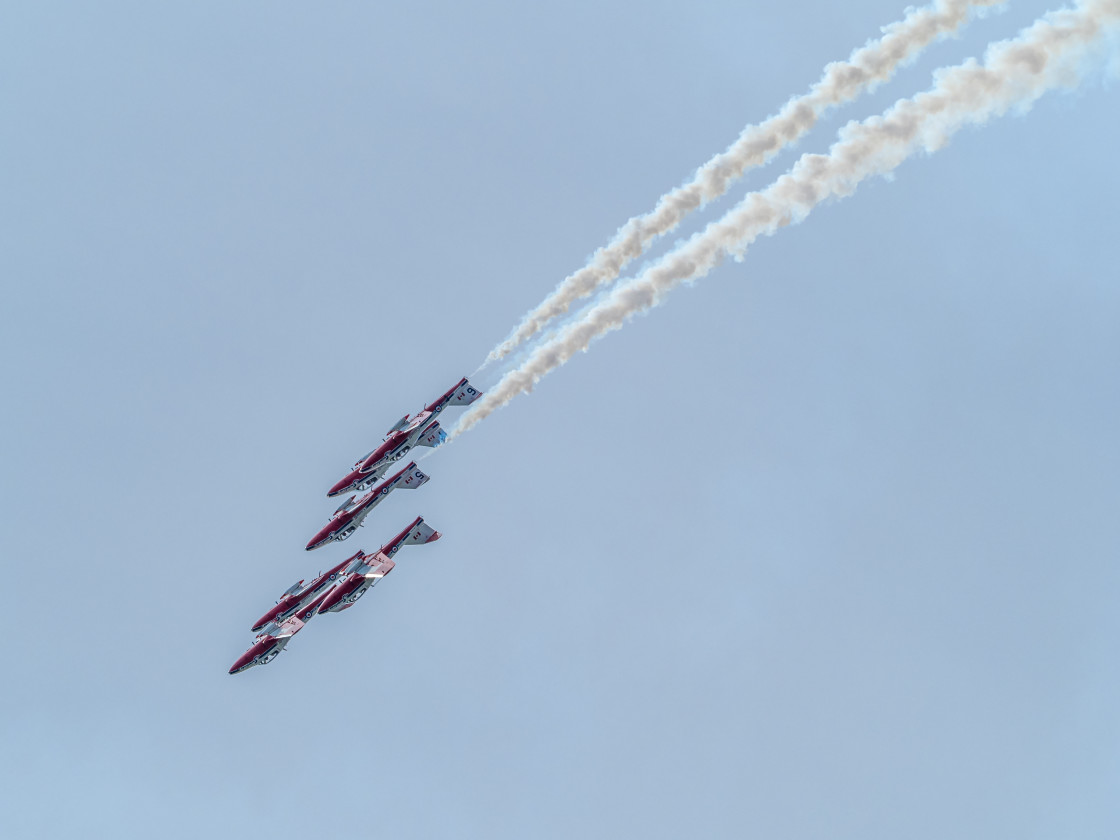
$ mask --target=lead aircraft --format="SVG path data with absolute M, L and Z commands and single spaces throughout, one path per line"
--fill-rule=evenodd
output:
M 465 406 L 475 401 L 482 393 L 470 385 L 466 378 L 462 378 L 459 382 L 414 417 L 407 414 L 389 429 L 382 443 L 357 462 L 351 471 L 328 491 L 328 496 L 332 497 L 349 492 L 362 492 L 380 479 L 393 463 L 401 459 L 416 446 L 436 447 L 446 439 L 446 433 L 439 425 L 437 417 L 448 405 Z

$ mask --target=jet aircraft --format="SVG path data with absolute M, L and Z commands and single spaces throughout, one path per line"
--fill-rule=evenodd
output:
M 336 582 L 345 568 L 361 555 L 360 551 L 320 575 L 304 588 L 302 579 L 283 593 L 274 606 L 255 622 L 251 629 L 254 632 L 260 632 L 269 623 L 281 623 L 299 610 L 300 607 L 322 592 L 324 588 Z
M 382 578 L 396 566 L 392 558 L 403 545 L 431 543 L 443 535 L 426 524 L 422 517 L 417 517 L 411 524 L 373 554 L 359 553 L 336 584 L 325 596 L 317 608 L 319 613 L 338 612 L 349 608 Z
M 372 555 L 360 551 L 328 572 L 320 575 L 307 587 L 300 590 L 302 580 L 287 591 L 275 609 L 257 622 L 253 629 L 259 632 L 252 645 L 229 669 L 230 674 L 236 674 L 255 666 L 268 664 L 282 652 L 295 634 L 302 630 L 314 616 L 328 612 L 340 612 L 351 606 L 395 566 L 391 558 L 404 545 L 430 543 L 443 536 L 426 524 L 422 517 L 417 517 L 412 523 Z M 340 574 L 342 567 L 347 567 L 345 573 Z
M 257 665 L 265 665 L 272 661 L 286 646 L 292 637 L 306 625 L 303 621 L 293 616 L 285 621 L 281 626 L 272 628 L 272 632 L 263 632 L 256 637 L 253 644 L 242 656 L 238 658 L 229 670 L 230 675 L 237 674 Z
M 362 524 L 366 516 L 394 489 L 416 489 L 428 481 L 430 477 L 418 469 L 414 460 L 400 471 L 356 500 L 354 495 L 349 498 L 338 507 L 328 522 L 312 539 L 305 547 L 309 551 L 322 547 L 332 541 L 342 541 L 351 536 Z
M 329 593 L 329 588 L 299 607 L 281 623 L 273 622 L 264 627 L 256 637 L 253 644 L 231 667 L 229 673 L 236 674 L 254 666 L 267 664 L 282 652 L 293 636 L 305 627 L 312 618 L 319 613 L 319 608 Z
M 412 418 L 406 414 L 388 431 L 382 443 L 355 464 L 351 472 L 328 490 L 328 496 L 332 497 L 349 492 L 361 492 L 380 479 L 393 463 L 401 459 L 416 446 L 436 447 L 446 438 L 446 434 L 435 420 L 447 405 L 468 405 L 477 399 L 482 393 L 471 386 L 466 378 L 462 378 L 456 385 Z

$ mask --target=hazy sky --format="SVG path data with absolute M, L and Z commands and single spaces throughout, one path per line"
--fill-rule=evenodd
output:
M 336 505 L 324 493 L 392 424 L 470 373 L 528 310 L 623 223 L 758 121 L 904 12 L 900 1 L 764 3 L 266 3 L 10 3 L 0 26 L 0 241 L 5 295 L 0 310 L 1 507 L 9 597 L 0 684 L 0 834 L 22 838 L 118 837 L 673 838 L 1110 839 L 1120 836 L 1120 445 L 1117 88 L 1098 80 L 974 132 L 769 239 L 580 357 L 424 463 L 432 479 L 420 492 L 393 494 L 346 545 L 302 551 Z M 385 541 L 420 513 L 445 538 L 400 552 L 395 572 L 348 613 L 317 618 L 273 664 L 231 678 L 227 668 L 253 641 L 248 626 L 293 582 Z M 683 229 L 684 236 L 786 170 L 800 151 L 825 151 L 839 126 L 930 86 L 930 74 L 1016 32 L 1049 6 L 1015 0 L 836 116 Z

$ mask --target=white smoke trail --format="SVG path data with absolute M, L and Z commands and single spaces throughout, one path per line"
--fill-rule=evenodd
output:
M 982 123 L 1013 108 L 1025 111 L 1048 90 L 1077 85 L 1095 48 L 1104 53 L 1108 35 L 1120 34 L 1120 0 L 1081 0 L 1074 8 L 1049 13 L 1014 38 L 988 46 L 983 65 L 973 60 L 935 72 L 933 88 L 909 100 L 900 100 L 881 116 L 846 125 L 827 155 L 804 154 L 790 171 L 765 189 L 748 195 L 740 204 L 632 280 L 618 286 L 550 340 L 541 343 L 524 362 L 508 373 L 463 415 L 451 438 L 469 429 L 517 395 L 531 390 L 535 383 L 604 333 L 619 328 L 632 316 L 659 304 L 668 292 L 683 282 L 703 276 L 730 255 L 740 260 L 753 240 L 804 218 L 825 199 L 850 195 L 864 178 L 890 172 L 918 150 L 937 151 L 963 126 Z
M 808 132 L 828 109 L 852 100 L 888 80 L 899 67 L 912 60 L 931 42 L 956 33 L 976 10 L 1003 4 L 1006 0 L 936 0 L 928 6 L 908 9 L 905 18 L 882 28 L 882 37 L 853 52 L 847 61 L 829 63 L 821 79 L 806 94 L 789 100 L 776 115 L 757 125 L 748 126 L 733 145 L 704 164 L 690 182 L 662 196 L 652 212 L 629 219 L 607 246 L 596 251 L 586 266 L 564 279 L 544 301 L 527 314 L 511 336 L 492 350 L 484 364 L 506 357 L 518 345 L 538 333 L 548 321 L 567 312 L 573 303 L 590 295 L 598 288 L 615 279 L 629 262 L 641 255 L 653 240 L 676 229 L 687 214 L 720 196 L 749 169 L 763 164 Z

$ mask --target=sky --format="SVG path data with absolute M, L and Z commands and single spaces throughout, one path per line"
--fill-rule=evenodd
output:
M 900 2 L 697 3 L 195 3 L 179 8 L 144 3 L 12 4 L 0 29 L 0 252 L 4 294 L 0 314 L 0 518 L 9 595 L 0 673 L 0 833 L 19 838 L 331 835 L 406 838 L 1115 838 L 1120 832 L 1120 613 L 1120 387 L 1120 288 L 1116 281 L 1118 88 L 1099 77 L 918 158 L 769 239 L 615 333 L 425 461 L 426 487 L 390 496 L 346 545 L 302 550 L 336 505 L 324 493 L 394 423 L 472 372 L 528 310 L 636 214 L 903 12 Z M 348 613 L 317 618 L 272 665 L 231 677 L 226 670 L 253 640 L 248 626 L 292 583 L 388 539 L 419 514 L 445 537 L 400 551 L 395 572 Z M 881 90 L 840 111 L 681 230 L 684 237 L 787 170 L 801 151 L 825 151 L 839 128 L 930 86 L 932 70 L 983 52 L 1051 7 L 1017 0 L 928 51 Z

